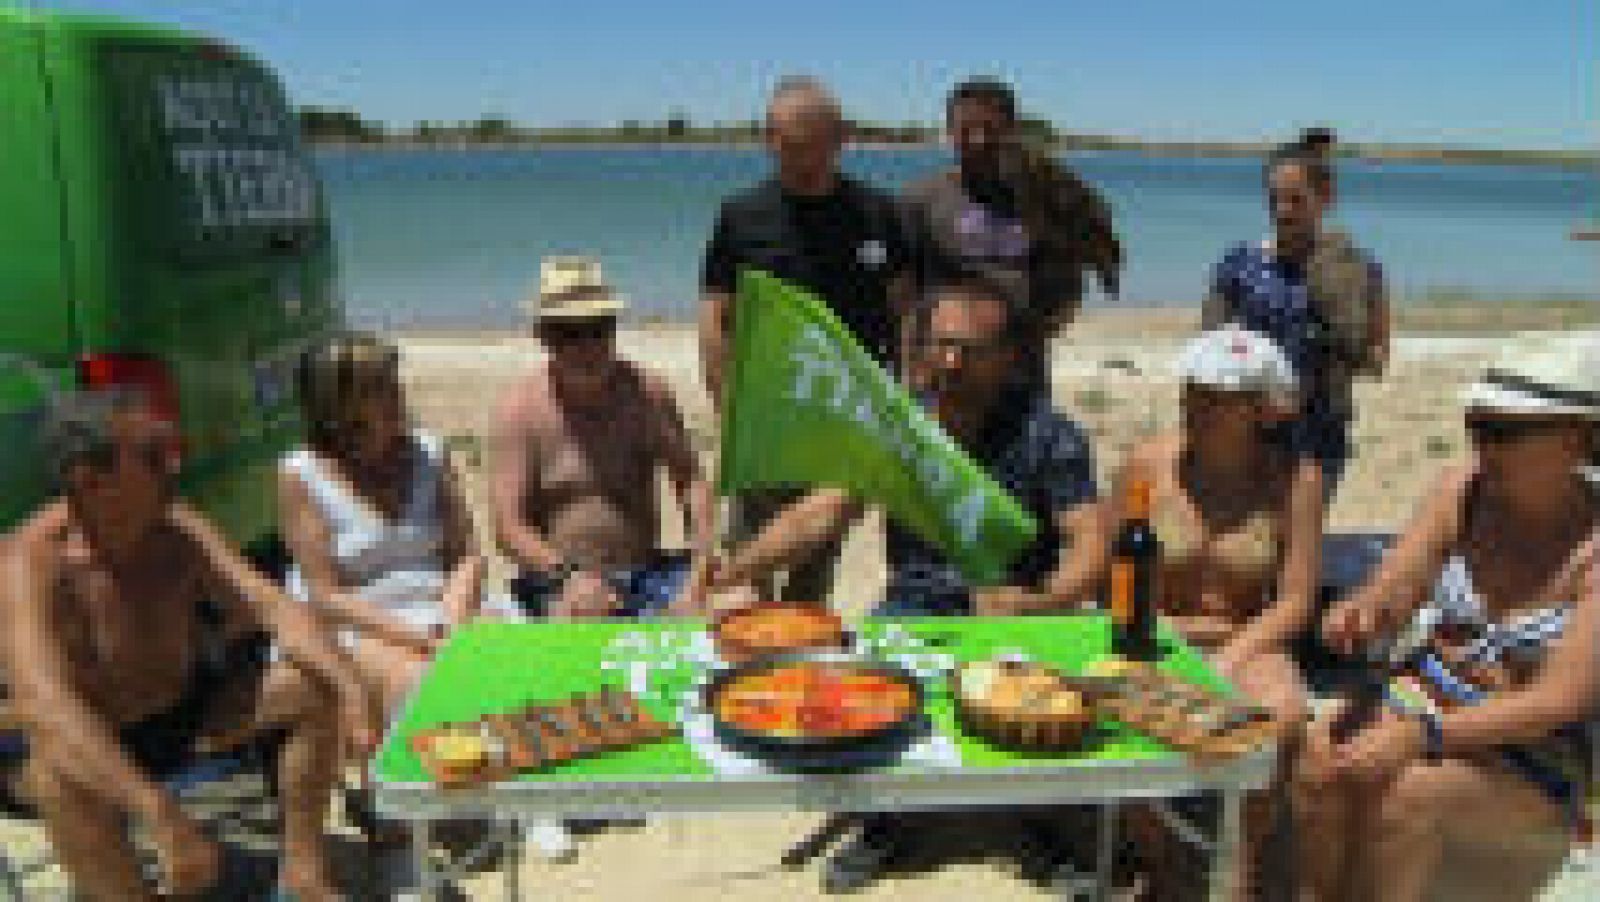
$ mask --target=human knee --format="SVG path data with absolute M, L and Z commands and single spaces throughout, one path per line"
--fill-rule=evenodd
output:
M 1415 765 L 1408 768 L 1390 784 L 1378 798 L 1372 816 L 1375 826 L 1387 835 L 1402 834 L 1432 833 L 1439 829 L 1443 817 L 1450 803 L 1448 782 L 1436 769 L 1423 765 Z

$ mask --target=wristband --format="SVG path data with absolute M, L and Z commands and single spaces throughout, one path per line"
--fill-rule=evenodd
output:
M 1425 711 L 1418 714 L 1417 718 L 1421 725 L 1424 733 L 1424 759 L 1430 763 L 1437 763 L 1442 760 L 1444 740 L 1441 722 L 1435 713 Z

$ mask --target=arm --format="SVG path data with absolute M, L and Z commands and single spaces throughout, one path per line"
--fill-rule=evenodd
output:
M 727 350 L 732 333 L 739 264 L 732 240 L 727 208 L 720 211 L 704 256 L 702 267 L 702 299 L 699 312 L 699 337 L 703 381 L 715 409 L 721 411 Z
M 709 477 L 703 470 L 695 454 L 689 434 L 680 410 L 669 388 L 655 376 L 648 376 L 646 388 L 652 407 L 657 413 L 655 443 L 675 494 L 685 515 L 685 532 L 696 555 L 708 553 L 715 543 L 717 527 L 717 499 Z
M 284 470 L 278 474 L 278 488 L 281 524 L 285 542 L 299 568 L 310 604 L 324 625 L 353 628 L 387 643 L 425 654 L 432 651 L 432 641 L 376 607 L 351 594 L 343 587 L 331 554 L 333 538 L 326 520 L 314 504 L 304 483 L 297 474 Z
M 973 594 L 978 612 L 990 615 L 1027 613 L 1081 606 L 1095 599 L 1107 565 L 1110 533 L 1106 520 L 1107 508 L 1098 495 L 1095 467 L 1088 439 L 1076 425 L 1058 415 L 1046 426 L 1048 433 L 1035 468 L 1029 476 L 1040 505 L 1054 512 L 1054 522 L 1041 528 L 1054 528 L 1060 540 L 1055 567 L 1039 585 L 1020 592 L 1013 589 L 979 590 Z
M 515 388 L 497 415 L 490 435 L 490 490 L 495 536 L 503 552 L 518 566 L 548 572 L 565 562 L 563 555 L 553 547 L 527 519 L 525 505 L 529 492 L 528 477 L 538 445 L 528 409 L 530 400 L 523 396 L 535 389 L 530 386 Z
M 1423 502 L 1394 547 L 1386 553 L 1375 574 L 1349 597 L 1332 607 L 1324 621 L 1323 632 L 1335 649 L 1351 653 L 1362 643 L 1399 628 L 1424 600 L 1459 530 L 1459 512 L 1472 475 L 1471 467 L 1457 465 L 1448 468 L 1424 497 Z
M 1373 357 L 1370 375 L 1379 376 L 1386 370 L 1391 354 L 1391 313 L 1387 287 L 1380 266 L 1375 262 L 1369 264 L 1369 280 L 1366 301 L 1369 306 L 1368 324 L 1370 345 Z
M 1312 618 L 1320 570 L 1324 507 L 1321 474 L 1315 461 L 1305 459 L 1296 463 L 1290 479 L 1283 514 L 1286 531 L 1285 547 L 1275 602 L 1258 616 L 1232 641 L 1226 655 L 1241 660 L 1263 652 L 1284 649 Z
M 715 408 L 720 411 L 722 403 L 724 368 L 732 327 L 732 312 L 735 298 L 730 294 L 718 291 L 707 291 L 703 296 L 699 313 L 699 338 L 703 380 Z
M 1576 580 L 1577 593 L 1570 620 L 1561 638 L 1554 644 L 1533 680 L 1522 688 L 1496 694 L 1481 704 L 1461 707 L 1445 715 L 1440 722 L 1445 754 L 1460 754 L 1504 744 L 1535 741 L 1562 725 L 1591 718 L 1600 700 L 1600 556 L 1591 551 L 1589 561 Z
M 1220 327 L 1231 319 L 1234 313 L 1229 281 L 1225 273 L 1226 260 L 1214 269 L 1201 309 L 1201 331 L 1210 331 Z
M 50 589 L 58 580 L 57 563 L 42 533 L 29 528 L 30 535 L 17 537 L 0 561 L 0 640 L 8 666 L 14 709 L 39 754 L 48 755 L 51 764 L 80 786 L 91 786 L 124 809 L 149 822 L 166 816 L 175 804 L 162 788 L 132 762 L 104 717 L 93 710 L 72 681 L 72 666 L 62 645 Z
M 674 612 L 687 614 L 697 611 L 704 601 L 713 568 L 718 525 L 718 499 L 711 480 L 699 464 L 680 410 L 667 386 L 654 377 L 647 377 L 646 388 L 658 413 L 656 445 L 685 519 L 684 528 L 690 544 L 692 563 L 690 574 Z
M 220 597 L 241 600 L 257 625 L 271 633 L 279 646 L 290 659 L 305 668 L 308 674 L 331 688 L 340 689 L 353 682 L 345 665 L 334 649 L 320 622 L 305 605 L 298 603 L 253 568 L 204 517 L 187 504 L 174 504 L 168 518 L 178 531 L 190 540 L 208 567 L 211 587 Z
M 1097 597 L 1109 561 L 1110 533 L 1102 504 L 1097 500 L 1057 514 L 1057 523 L 1064 540 L 1056 570 L 1047 578 L 1045 595 L 1051 608 L 1078 608 L 1090 606 Z
M 764 526 L 760 533 L 736 553 L 718 572 L 717 588 L 737 586 L 767 577 L 776 571 L 804 559 L 806 555 L 829 540 L 840 537 L 860 510 L 843 492 L 832 489 L 818 489 L 786 508 Z
M 458 626 L 475 618 L 481 606 L 483 584 L 487 569 L 487 561 L 477 548 L 473 518 L 468 508 L 458 472 L 446 461 L 440 488 L 444 534 L 446 542 L 445 559 L 450 568 L 441 600 L 446 624 L 451 627 Z

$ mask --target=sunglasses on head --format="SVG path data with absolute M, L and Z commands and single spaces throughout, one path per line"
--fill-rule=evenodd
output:
M 608 339 L 613 336 L 616 326 L 615 320 L 611 319 L 593 320 L 552 321 L 542 324 L 540 328 L 543 340 L 553 346 L 568 346 L 578 344 L 592 343 Z
M 1490 443 L 1515 441 L 1530 436 L 1546 433 L 1561 428 L 1563 424 L 1548 420 L 1475 417 L 1467 419 L 1466 426 L 1468 434 L 1474 441 Z

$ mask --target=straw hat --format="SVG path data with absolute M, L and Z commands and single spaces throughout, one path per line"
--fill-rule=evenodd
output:
M 618 316 L 626 307 L 626 301 L 606 284 L 599 261 L 588 256 L 552 256 L 542 260 L 538 294 L 525 303 L 528 314 L 537 320 L 572 319 L 591 319 Z
M 1466 390 L 1462 401 L 1468 409 L 1518 414 L 1544 414 L 1581 417 L 1600 422 L 1600 332 L 1584 332 L 1558 338 L 1547 338 L 1537 343 L 1525 340 L 1514 344 Z
M 1176 367 L 1178 377 L 1184 382 L 1224 391 L 1262 393 L 1279 405 L 1291 406 L 1299 391 L 1299 381 L 1293 364 L 1273 340 L 1259 333 L 1230 324 L 1201 334 L 1191 341 L 1181 354 Z
M 1535 341 L 1525 340 L 1513 345 L 1466 390 L 1462 400 L 1468 410 L 1504 413 L 1549 415 L 1582 418 L 1600 427 L 1600 331 L 1587 331 Z M 1600 460 L 1580 469 L 1580 474 L 1600 485 Z

